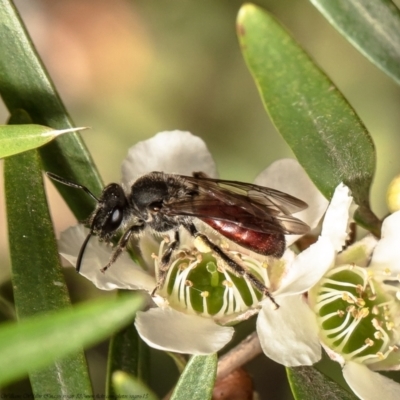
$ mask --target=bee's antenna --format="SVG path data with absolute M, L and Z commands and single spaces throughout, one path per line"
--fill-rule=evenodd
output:
M 67 186 L 83 190 L 86 193 L 91 197 L 99 204 L 99 199 L 86 187 L 82 185 L 69 181 L 53 173 L 49 172 L 45 172 L 47 176 L 51 179 Z M 93 235 L 93 226 L 92 226 L 89 233 L 85 239 L 81 247 L 77 258 L 76 265 L 76 271 L 80 273 L 80 270 L 84 253 L 91 236 Z
M 99 200 L 87 187 L 86 187 L 82 185 L 69 181 L 53 173 L 49 172 L 45 172 L 48 177 L 53 180 L 68 186 L 82 190 L 95 200 L 98 204 Z
M 81 266 L 84 253 L 87 245 L 90 239 L 93 234 L 93 230 L 91 229 L 89 233 L 85 239 L 81 247 L 77 258 L 76 265 L 76 272 L 78 272 L 79 274 Z

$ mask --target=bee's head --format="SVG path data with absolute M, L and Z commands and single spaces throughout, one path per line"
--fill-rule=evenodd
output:
M 112 183 L 105 187 L 100 198 L 97 206 L 90 219 L 90 224 L 91 230 L 95 233 L 102 239 L 107 239 L 121 226 L 124 216 L 124 212 L 128 203 L 124 192 L 121 186 L 115 183 Z

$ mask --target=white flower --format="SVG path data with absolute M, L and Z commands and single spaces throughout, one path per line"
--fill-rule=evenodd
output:
M 153 347 L 176 352 L 196 354 L 209 354 L 217 351 L 230 341 L 234 331 L 232 327 L 221 326 L 228 322 L 239 321 L 258 311 L 261 306 L 272 310 L 272 302 L 268 299 L 260 303 L 261 295 L 246 280 L 236 277 L 222 267 L 219 261 L 200 246 L 182 229 L 180 248 L 172 259 L 164 286 L 153 299 L 158 306 L 137 314 L 135 324 L 141 337 Z M 186 131 L 161 132 L 154 137 L 132 147 L 122 165 L 122 184 L 127 192 L 136 178 L 153 171 L 191 175 L 193 171 L 202 171 L 213 178 L 217 177 L 215 164 L 203 141 Z M 156 286 L 155 267 L 166 243 L 145 234 L 140 241 L 142 266 L 132 261 L 127 251 L 104 274 L 99 271 L 109 260 L 111 249 L 94 238 L 90 240 L 85 252 L 80 273 L 89 279 L 98 287 L 105 290 L 118 288 L 135 290 L 142 289 L 151 293 Z M 274 163 L 256 179 L 256 184 L 271 187 L 293 195 L 307 202 L 309 208 L 295 215 L 313 228 L 317 225 L 327 206 L 327 202 L 311 182 L 297 162 L 293 160 L 281 160 Z M 270 270 L 265 268 L 267 264 L 275 264 L 274 260 L 247 252 L 231 243 L 229 247 L 224 239 L 210 230 L 206 233 L 234 257 L 240 257 L 242 263 L 268 286 Z M 74 266 L 79 250 L 88 231 L 81 224 L 63 233 L 60 242 L 60 253 Z M 315 282 L 311 275 L 296 271 L 289 277 L 282 277 L 291 291 L 298 293 L 308 290 Z M 293 268 L 302 268 L 302 257 L 297 257 Z M 290 250 L 284 255 L 285 259 L 295 257 Z M 287 236 L 287 244 L 291 244 L 297 237 Z M 306 266 L 310 272 L 315 266 Z M 275 295 L 280 296 L 279 289 Z M 278 267 L 283 264 L 277 262 Z
M 329 356 L 343 366 L 343 374 L 348 384 L 361 399 L 400 399 L 400 385 L 374 371 L 400 368 L 400 354 L 397 350 L 400 338 L 399 278 L 400 274 L 400 212 L 394 213 L 385 220 L 382 227 L 382 238 L 378 241 L 370 235 L 341 252 L 346 240 L 350 218 L 352 214 L 352 199 L 346 186 L 340 185 L 336 190 L 326 214 L 321 235 L 317 244 L 322 240 L 329 243 L 334 252 L 325 253 L 324 268 L 319 267 L 318 278 L 314 286 L 309 292 L 308 297 L 290 298 L 291 310 L 283 305 L 287 304 L 278 299 L 287 313 L 282 313 L 268 326 L 262 325 L 263 330 L 259 329 L 260 338 L 265 352 L 278 362 L 288 366 L 309 365 L 319 360 L 321 355 L 321 343 Z M 304 263 L 316 263 L 316 255 L 311 254 L 308 249 L 302 253 Z M 282 349 L 282 353 L 276 352 L 277 347 Z M 260 315 L 258 320 L 259 324 L 262 320 Z M 321 274 L 328 263 L 328 268 Z

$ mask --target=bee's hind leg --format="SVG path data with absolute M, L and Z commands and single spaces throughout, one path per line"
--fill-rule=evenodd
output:
M 278 310 L 279 306 L 276 302 L 274 298 L 271 294 L 268 288 L 255 276 L 245 268 L 235 261 L 228 255 L 218 246 L 213 243 L 207 236 L 199 232 L 193 224 L 189 224 L 184 226 L 191 234 L 194 237 L 199 239 L 213 252 L 221 259 L 222 259 L 229 269 L 235 274 L 242 277 L 250 282 L 251 285 L 270 299 Z

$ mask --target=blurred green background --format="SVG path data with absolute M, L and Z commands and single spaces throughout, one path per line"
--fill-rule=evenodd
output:
M 188 130 L 205 140 L 217 163 L 222 178 L 250 181 L 274 160 L 292 155 L 290 150 L 271 124 L 263 108 L 255 86 L 242 58 L 236 37 L 235 26 L 236 15 L 243 2 L 235 0 L 168 0 L 73 0 L 65 1 L 43 0 L 18 0 L 16 4 L 37 48 L 77 126 L 88 126 L 93 129 L 82 134 L 106 183 L 120 180 L 120 164 L 130 146 L 163 130 Z M 381 218 L 388 212 L 385 202 L 386 188 L 393 177 L 400 172 L 398 151 L 400 147 L 400 115 L 399 111 L 400 87 L 368 61 L 340 36 L 307 0 L 265 0 L 254 2 L 276 15 L 346 96 L 371 133 L 377 148 L 378 168 L 372 190 L 372 209 Z M 275 375 L 268 371 L 277 369 L 261 355 L 263 365 L 254 364 L 251 370 L 262 398 L 291 398 L 286 386 L 280 388 Z M 54 221 L 59 232 L 75 222 L 73 217 L 54 190 L 49 186 Z M 8 264 L 4 201 L 1 196 L 0 261 L 3 266 Z M 78 299 L 99 292 L 68 272 L 75 285 L 85 285 L 86 294 L 72 293 Z M 106 344 L 91 351 L 96 365 L 104 362 Z M 167 379 L 162 368 L 160 378 L 161 392 L 168 389 Z M 0 270 L 0 282 L 6 283 L 9 275 L 8 268 Z M 0 119 L 4 124 L 9 114 L 0 103 Z M 92 373 L 102 379 L 103 369 Z M 284 371 L 281 367 L 277 373 L 284 380 Z

